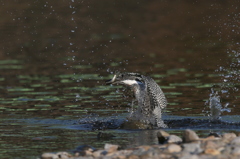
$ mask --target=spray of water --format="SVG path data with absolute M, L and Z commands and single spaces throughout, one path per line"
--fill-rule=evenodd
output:
M 210 111 L 208 115 L 209 115 L 209 119 L 212 121 L 216 121 L 221 119 L 221 116 L 222 112 L 231 112 L 231 109 L 228 108 L 229 103 L 227 103 L 223 105 L 221 102 L 220 95 L 219 96 L 218 91 L 214 91 L 213 87 L 211 90 L 211 92 L 209 98 L 209 99 L 206 103 L 208 106 L 209 104 Z

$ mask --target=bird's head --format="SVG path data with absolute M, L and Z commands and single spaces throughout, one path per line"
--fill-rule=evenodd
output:
M 143 84 L 144 82 L 142 78 L 142 75 L 141 75 L 137 73 L 116 73 L 113 77 L 113 78 L 107 81 L 106 80 L 106 84 L 122 84 L 127 86 L 131 86 L 136 85 Z

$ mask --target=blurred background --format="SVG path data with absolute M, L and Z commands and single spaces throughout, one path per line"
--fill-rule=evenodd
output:
M 141 135 L 145 136 L 144 131 L 117 130 L 103 130 L 117 135 L 116 139 L 105 141 L 96 140 L 97 131 L 90 130 L 77 124 L 79 119 L 93 120 L 87 116 L 94 114 L 94 120 L 99 120 L 103 118 L 125 118 L 130 107 L 131 99 L 123 94 L 120 86 L 105 86 L 105 80 L 110 79 L 115 71 L 128 72 L 138 72 L 145 75 L 150 75 L 162 88 L 168 100 L 168 106 L 165 117 L 169 119 L 190 117 L 195 118 L 208 118 L 209 114 L 208 98 L 212 94 L 218 92 L 223 107 L 222 119 L 228 121 L 238 121 L 239 107 L 239 93 L 240 37 L 239 33 L 240 17 L 239 2 L 223 0 L 204 1 L 176 0 L 171 1 L 143 0 L 122 1 L 112 0 L 53 0 L 49 1 L 43 0 L 16 0 L 12 1 L 0 0 L 0 101 L 1 138 L 0 155 L 6 158 L 22 157 L 26 156 L 34 158 L 44 152 L 53 152 L 74 149 L 77 145 L 88 144 L 99 148 L 106 143 L 117 143 L 125 147 L 143 144 L 153 144 L 152 138 L 143 143 Z M 206 128 L 205 132 L 210 130 Z

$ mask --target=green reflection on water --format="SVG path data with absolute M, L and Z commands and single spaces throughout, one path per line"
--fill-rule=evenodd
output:
M 23 66 L 21 65 L 0 65 L 0 69 L 23 69 Z
M 27 88 L 18 87 L 14 88 L 9 88 L 6 90 L 11 91 L 17 92 L 24 91 L 33 91 L 35 90 L 31 88 Z
M 19 60 L 10 59 L 8 60 L 0 60 L 0 65 L 3 64 L 20 64 L 23 62 Z
M 75 65 L 73 66 L 72 67 L 72 68 L 81 69 L 93 68 L 92 67 L 91 65 Z

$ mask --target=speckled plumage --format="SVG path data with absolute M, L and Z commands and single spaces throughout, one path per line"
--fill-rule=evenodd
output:
M 138 102 L 138 107 L 137 112 L 133 113 L 131 117 L 145 122 L 146 123 L 152 124 L 158 127 L 167 127 L 164 123 L 161 118 L 162 110 L 166 107 L 167 103 L 167 101 L 164 94 L 159 86 L 151 77 L 142 75 L 137 73 L 119 73 L 115 75 L 114 75 L 113 79 L 110 80 L 106 83 L 118 84 L 122 84 L 130 87 L 133 91 L 135 95 L 135 97 Z

